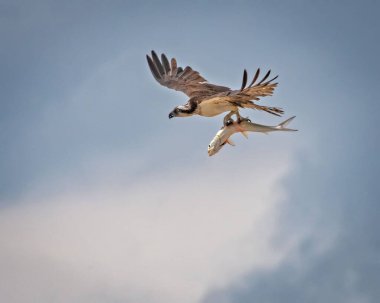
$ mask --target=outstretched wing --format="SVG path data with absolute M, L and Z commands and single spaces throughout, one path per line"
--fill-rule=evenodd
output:
M 175 90 L 181 91 L 191 98 L 192 97 L 213 95 L 218 93 L 230 91 L 229 87 L 220 86 L 208 83 L 199 73 L 187 65 L 184 69 L 178 66 L 175 58 L 171 59 L 170 64 L 165 54 L 161 54 L 161 62 L 156 53 L 152 50 L 151 57 L 147 55 L 148 64 L 155 79 L 162 85 Z
M 257 101 L 262 97 L 271 96 L 278 83 L 272 83 L 278 76 L 275 77 L 267 81 L 271 71 L 269 70 L 263 78 L 259 82 L 255 84 L 258 78 L 260 73 L 260 69 L 257 69 L 254 77 L 250 84 L 246 87 L 248 75 L 246 70 L 244 70 L 243 77 L 242 85 L 240 90 L 229 91 L 227 92 L 222 92 L 204 100 L 202 102 L 219 104 L 224 103 L 231 103 L 237 106 L 242 107 L 246 107 L 253 108 L 266 111 L 275 115 L 280 115 L 284 112 L 279 108 L 262 106 L 254 103 L 252 100 Z
M 265 76 L 261 80 L 261 81 L 255 84 L 258 78 L 260 73 L 260 69 L 257 69 L 254 77 L 248 87 L 247 82 L 248 75 L 246 70 L 244 70 L 243 77 L 242 85 L 240 90 L 236 90 L 228 92 L 224 92 L 219 94 L 215 97 L 221 98 L 226 101 L 235 102 L 246 102 L 252 100 L 256 100 L 256 101 L 260 100 L 260 97 L 271 96 L 278 83 L 272 83 L 278 76 L 275 77 L 270 80 L 266 81 L 269 76 L 271 71 L 269 70 Z

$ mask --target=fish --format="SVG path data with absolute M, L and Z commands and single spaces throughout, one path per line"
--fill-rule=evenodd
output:
M 252 122 L 247 118 L 245 118 L 239 122 L 231 119 L 225 126 L 220 129 L 210 143 L 208 147 L 208 155 L 213 156 L 227 143 L 233 146 L 236 146 L 233 142 L 230 137 L 234 134 L 239 132 L 243 134 L 248 139 L 248 132 L 259 132 L 267 134 L 268 132 L 279 131 L 298 131 L 294 129 L 287 128 L 287 125 L 296 117 L 294 116 L 290 118 L 275 126 L 269 126 L 258 124 Z

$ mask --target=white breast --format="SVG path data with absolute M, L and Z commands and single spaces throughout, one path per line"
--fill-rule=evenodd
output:
M 196 113 L 199 115 L 209 117 L 215 116 L 225 112 L 233 111 L 237 109 L 237 107 L 229 103 L 225 102 L 221 103 L 212 102 L 204 101 L 206 102 L 202 102 L 197 106 Z

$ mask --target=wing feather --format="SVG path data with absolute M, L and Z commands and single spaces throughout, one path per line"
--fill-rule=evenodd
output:
M 268 96 L 272 95 L 275 88 L 277 87 L 278 83 L 271 83 L 279 76 L 277 76 L 272 79 L 268 81 L 264 82 L 268 77 L 271 71 L 268 71 L 267 73 L 259 83 L 252 85 L 257 79 L 259 73 L 259 69 L 258 69 L 251 84 L 246 88 L 245 85 L 246 79 L 244 82 L 245 74 L 244 72 L 243 80 L 242 89 L 238 90 L 234 90 L 229 92 L 222 92 L 216 95 L 215 94 L 215 98 L 221 98 L 229 102 L 247 102 L 251 100 L 258 100 L 262 97 Z
M 148 64 L 153 75 L 158 82 L 161 78 L 161 76 L 156 66 L 152 60 L 149 56 L 145 56 L 147 57 Z
M 161 54 L 161 61 L 155 52 L 151 51 L 151 56 L 147 55 L 147 59 L 149 67 L 155 79 L 162 85 L 175 90 L 183 92 L 190 97 L 210 96 L 221 92 L 232 91 L 227 87 L 211 84 L 196 71 L 194 71 L 191 67 L 187 66 L 184 68 L 177 66 L 177 62 L 175 58 L 170 59 L 170 63 L 165 54 Z
M 165 74 L 168 74 L 170 71 L 170 65 L 168 60 L 166 56 L 165 55 L 164 53 L 163 55 L 162 53 L 161 58 L 165 72 Z
M 182 73 L 179 76 L 180 79 L 185 79 L 194 71 L 188 66 L 186 66 Z
M 173 59 L 172 57 L 171 62 L 171 70 L 170 75 L 172 76 L 177 74 L 177 63 L 174 57 Z
M 182 67 L 178 67 L 177 70 L 176 76 L 178 76 L 182 73 L 183 69 Z
M 161 63 L 157 55 L 153 50 L 152 52 L 152 58 L 154 63 L 158 70 L 160 74 L 160 75 L 164 75 L 165 73 L 165 72 Z
M 258 77 L 260 72 L 260 68 L 258 68 L 252 81 L 249 86 L 250 87 L 252 87 L 253 83 L 254 84 Z
M 240 91 L 244 91 L 243 90 L 245 87 L 247 83 L 247 81 L 248 75 L 246 70 L 244 68 L 243 76 L 242 85 Z
M 259 85 L 263 83 L 269 76 L 271 72 L 271 70 L 269 70 L 265 76 L 263 78 L 258 84 Z

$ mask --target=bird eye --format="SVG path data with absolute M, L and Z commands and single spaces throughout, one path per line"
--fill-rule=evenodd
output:
M 208 147 L 211 148 L 211 145 L 209 143 Z

